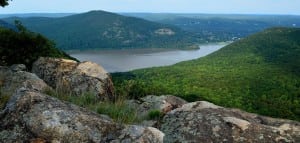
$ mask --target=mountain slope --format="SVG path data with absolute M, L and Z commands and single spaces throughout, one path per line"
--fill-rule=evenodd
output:
M 44 18 L 40 17 L 30 18 L 17 18 L 19 20 L 29 29 L 35 32 L 40 32 L 57 43 L 58 47 L 65 49 L 83 49 L 106 48 L 185 48 L 193 44 L 193 38 L 191 34 L 183 31 L 176 27 L 147 21 L 142 19 L 127 17 L 103 11 L 91 11 L 91 12 L 80 14 L 59 18 Z M 12 22 L 15 18 L 4 19 L 10 22 Z
M 151 94 L 172 94 L 183 97 L 188 100 L 198 100 L 204 99 L 220 105 L 239 108 L 252 112 L 270 116 L 300 120 L 300 28 L 272 28 L 233 43 L 210 55 L 200 59 L 184 62 L 171 66 L 138 70 L 128 73 L 113 74 L 115 84 L 120 94 L 128 94 L 134 97 Z

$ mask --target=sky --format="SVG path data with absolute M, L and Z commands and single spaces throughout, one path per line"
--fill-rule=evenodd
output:
M 103 10 L 113 12 L 140 12 L 163 13 L 203 13 L 226 14 L 277 14 L 300 15 L 300 0 L 12 0 L 7 7 L 1 8 L 0 6 L 0 14 L 17 13 L 75 13 L 86 12 L 92 10 Z

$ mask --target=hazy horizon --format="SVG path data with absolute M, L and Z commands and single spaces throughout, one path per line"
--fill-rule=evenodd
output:
M 143 14 L 195 14 L 212 15 L 259 15 L 257 16 L 262 15 L 260 16 L 276 15 L 281 16 L 279 15 L 286 16 L 284 15 L 291 16 L 300 16 L 300 14 L 269 14 L 245 13 L 200 13 L 182 12 L 117 12 L 102 10 L 100 9 L 96 10 L 97 9 L 93 10 L 78 12 L 29 12 L 7 13 L 0 13 L 0 15 L 9 15 L 28 14 L 28 15 L 33 14 L 78 14 L 85 13 L 93 11 L 104 11 L 114 13 L 120 14 L 124 14 L 128 13 L 128 14 L 132 13 Z
M 93 0 L 79 1 L 71 3 L 66 0 L 55 0 L 47 1 L 29 0 L 23 1 L 19 0 L 9 1 L 10 4 L 6 7 L 0 9 L 0 14 L 9 14 L 32 13 L 78 13 L 87 12 L 93 10 L 100 10 L 118 13 L 174 13 L 217 14 L 240 14 L 263 15 L 300 15 L 300 9 L 298 8 L 300 4 L 300 0 L 287 0 L 283 1 L 279 0 L 265 0 L 261 1 L 257 0 L 212 0 L 209 1 L 205 0 L 180 0 L 176 1 L 170 0 L 125 0 L 121 1 L 113 0 L 108 1 L 102 0 Z

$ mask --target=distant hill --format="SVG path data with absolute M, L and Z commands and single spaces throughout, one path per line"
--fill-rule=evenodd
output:
M 122 16 L 117 14 L 101 11 L 92 11 L 87 13 L 73 15 L 65 17 L 57 18 L 33 17 L 34 18 L 8 18 L 3 20 L 11 22 L 17 19 L 21 21 L 27 28 L 35 32 L 38 32 L 55 41 L 58 47 L 65 50 L 76 49 L 88 49 L 111 48 L 188 48 L 194 45 L 195 40 L 194 35 L 184 31 L 174 26 L 152 22 L 137 18 Z
M 146 69 L 137 70 L 126 73 L 119 73 L 113 74 L 114 82 L 118 92 L 124 95 L 128 94 L 133 97 L 147 95 L 162 95 L 171 94 L 179 96 L 191 101 L 198 100 L 207 100 L 220 105 L 231 107 L 240 108 L 248 111 L 270 116 L 300 120 L 300 28 L 271 28 L 231 44 L 212 54 L 205 57 L 190 61 L 180 63 L 172 66 Z
M 157 13 L 122 13 L 125 15 L 137 17 L 161 23 L 174 25 L 179 27 L 187 31 L 196 33 L 198 38 L 199 36 L 202 41 L 206 41 L 210 42 L 221 41 L 234 40 L 245 37 L 268 28 L 275 27 L 300 27 L 300 16 L 292 15 L 249 15 L 227 14 L 179 14 Z

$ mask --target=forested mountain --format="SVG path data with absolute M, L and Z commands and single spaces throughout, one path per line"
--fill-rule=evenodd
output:
M 268 28 L 281 26 L 288 27 L 300 27 L 300 16 L 286 15 L 253 15 L 215 14 L 172 14 L 142 13 L 124 13 L 124 15 L 134 16 L 161 23 L 174 25 L 179 27 L 187 31 L 196 33 L 202 42 L 208 41 L 209 42 L 221 41 L 234 40 L 245 37 Z
M 137 18 L 122 16 L 120 15 L 102 11 L 91 11 L 91 12 L 58 18 L 47 18 L 43 17 L 25 18 L 7 18 L 5 21 L 12 22 L 16 19 L 20 21 L 29 29 L 35 32 L 38 32 L 55 41 L 58 47 L 65 50 L 74 49 L 79 49 L 112 48 L 190 48 L 190 46 L 194 46 L 195 39 L 193 35 L 174 26 L 152 22 Z
M 195 60 L 184 62 L 171 66 L 137 70 L 126 73 L 119 73 L 113 74 L 114 82 L 120 94 L 127 94 L 134 97 L 146 95 L 160 95 L 171 94 L 179 96 L 191 101 L 200 100 L 207 100 L 217 104 L 230 107 L 234 107 L 270 116 L 300 120 L 300 28 L 271 28 L 233 43 L 210 55 Z

